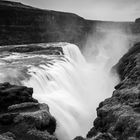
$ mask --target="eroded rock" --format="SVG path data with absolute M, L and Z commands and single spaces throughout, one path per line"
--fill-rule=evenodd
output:
M 0 105 L 2 106 L 0 114 L 0 136 L 1 140 L 56 140 L 57 138 L 53 135 L 55 131 L 56 127 L 56 121 L 54 117 L 50 114 L 48 105 L 38 103 L 38 101 L 31 97 L 33 92 L 32 88 L 28 88 L 23 86 L 17 86 L 11 85 L 8 83 L 3 83 L 5 84 L 0 84 L 0 94 L 3 98 L 1 100 Z M 3 106 L 4 101 L 7 102 Z

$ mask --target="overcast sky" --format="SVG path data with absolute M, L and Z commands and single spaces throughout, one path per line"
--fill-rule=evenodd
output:
M 123 21 L 133 21 L 137 18 L 140 17 L 140 0 L 10 0 L 13 1 L 19 1 L 25 4 L 31 5 L 37 7 L 45 9 L 61 11 L 70 12 L 75 13 L 87 19 L 93 19 L 104 20 Z

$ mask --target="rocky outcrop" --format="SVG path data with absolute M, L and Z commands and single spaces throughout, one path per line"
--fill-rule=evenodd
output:
M 0 112 L 0 139 L 3 140 L 57 140 L 57 138 L 52 134 L 55 132 L 56 126 L 56 121 L 54 117 L 50 114 L 48 105 L 38 103 L 38 101 L 33 98 L 32 97 L 33 89 L 22 86 L 19 86 L 11 85 L 8 83 L 2 83 L 4 84 L 0 84 L 0 107 L 1 105 Z
M 94 122 L 94 127 L 89 131 L 87 135 L 87 139 L 96 140 L 139 140 L 140 138 L 140 43 L 136 43 L 134 47 L 129 50 L 128 53 L 123 56 L 120 60 L 116 66 L 117 71 L 120 77 L 120 83 L 114 88 L 116 89 L 113 93 L 112 97 L 111 97 L 100 103 L 98 108 L 97 109 L 97 117 Z M 78 137 L 74 140 L 82 140 L 81 136 L 78 139 Z

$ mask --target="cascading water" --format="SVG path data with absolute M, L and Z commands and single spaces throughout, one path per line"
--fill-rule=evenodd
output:
M 20 84 L 25 85 L 29 87 L 33 87 L 34 91 L 34 97 L 41 102 L 45 103 L 49 105 L 51 114 L 56 118 L 57 122 L 56 134 L 59 140 L 71 140 L 75 137 L 79 135 L 85 136 L 91 127 L 93 121 L 96 116 L 96 109 L 99 103 L 100 102 L 112 94 L 113 88 L 117 81 L 116 77 L 110 76 L 110 70 L 113 65 L 106 66 L 110 60 L 110 57 L 104 48 L 102 48 L 95 60 L 91 63 L 87 63 L 85 59 L 76 45 L 65 43 L 62 47 L 64 52 L 64 56 L 49 56 L 33 54 L 22 54 L 14 53 L 9 56 L 2 57 L 0 65 L 1 65 L 0 71 L 1 77 L 1 82 L 5 81 L 14 84 Z
M 85 126 L 89 123 L 86 122 L 87 118 L 92 117 L 92 113 L 89 117 L 89 111 L 86 105 L 84 104 L 88 104 L 88 92 L 85 87 L 87 84 L 89 76 L 88 75 L 89 73 L 84 72 L 85 68 L 82 67 L 84 66 L 88 66 L 84 58 L 80 52 L 77 46 L 68 44 L 70 45 L 64 46 L 65 59 L 64 57 L 62 60 L 63 61 L 59 61 L 53 64 L 48 66 L 44 64 L 39 66 L 40 67 L 31 67 L 28 72 L 31 76 L 30 80 L 28 81 L 24 81 L 24 84 L 33 87 L 34 91 L 34 95 L 40 102 L 44 102 L 48 104 L 50 106 L 50 110 L 51 112 L 55 117 L 58 123 L 57 129 L 56 133 L 58 138 L 66 140 L 66 139 L 69 140 L 80 134 L 85 133 L 86 133 L 89 127 Z M 81 126 L 83 126 L 84 130 L 81 130 Z

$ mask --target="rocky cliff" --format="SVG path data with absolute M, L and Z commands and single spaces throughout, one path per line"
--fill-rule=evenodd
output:
M 107 22 L 99 21 L 87 20 L 77 15 L 71 13 L 67 13 L 48 10 L 43 10 L 24 5 L 20 3 L 1 0 L 0 3 L 0 45 L 17 44 L 24 44 L 50 42 L 60 42 L 62 41 L 76 44 L 81 47 L 84 46 L 88 37 L 93 31 L 96 32 L 96 25 L 105 25 L 101 28 L 104 28 L 104 26 L 109 29 L 114 28 L 120 28 L 120 27 L 126 30 L 126 31 L 130 31 L 131 30 L 135 32 L 139 32 L 140 30 L 137 30 L 136 26 L 138 26 L 139 22 L 133 23 L 135 22 Z
M 42 10 L 23 5 L 24 4 L 12 2 L 2 0 L 0 3 L 0 45 L 14 44 L 18 44 L 48 42 L 58 42 L 62 41 L 65 42 L 70 42 L 81 45 L 85 40 L 90 28 L 91 28 L 90 23 L 86 22 L 86 20 L 74 14 L 68 13 L 59 12 L 47 10 Z
M 97 117 L 94 122 L 94 126 L 88 133 L 86 138 L 78 137 L 74 139 L 77 140 L 83 140 L 87 139 L 96 140 L 139 140 L 140 138 L 140 43 L 136 43 L 134 47 L 129 50 L 128 53 L 123 56 L 115 67 L 116 67 L 118 73 L 120 77 L 120 83 L 114 88 L 116 89 L 113 93 L 112 97 L 109 98 L 100 103 L 98 108 L 97 109 Z

